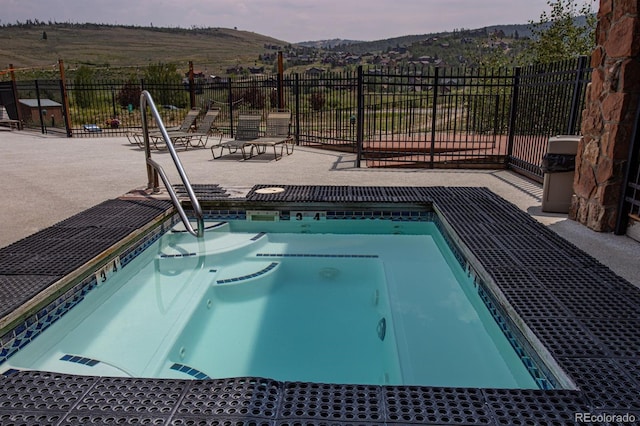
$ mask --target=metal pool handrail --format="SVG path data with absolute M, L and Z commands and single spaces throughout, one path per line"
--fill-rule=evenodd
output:
M 194 236 L 198 238 L 202 238 L 204 234 L 204 224 L 203 213 L 199 202 L 195 194 L 184 169 L 180 161 L 151 95 L 148 91 L 144 90 L 141 94 L 140 99 L 140 104 L 142 123 L 142 129 L 147 168 L 147 172 L 148 180 L 147 189 L 153 189 L 154 192 L 158 192 L 159 188 L 158 174 L 160 176 L 181 219 L 187 231 Z M 151 150 L 149 140 L 147 116 L 146 113 L 147 105 L 155 119 L 184 186 L 188 194 L 197 222 L 197 229 L 194 230 L 168 178 L 161 165 L 151 158 Z

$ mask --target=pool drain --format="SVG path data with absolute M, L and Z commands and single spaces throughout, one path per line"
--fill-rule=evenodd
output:
M 340 270 L 335 268 L 329 267 L 325 267 L 327 268 L 323 268 L 319 271 L 319 275 L 324 279 L 329 280 L 335 280 L 340 273 Z
M 284 188 L 280 187 L 265 187 L 267 188 L 262 188 L 255 190 L 256 193 L 261 194 L 274 194 L 284 192 Z
M 185 347 L 181 347 L 179 350 L 179 353 L 180 359 L 184 359 L 185 355 L 186 355 L 186 351 Z

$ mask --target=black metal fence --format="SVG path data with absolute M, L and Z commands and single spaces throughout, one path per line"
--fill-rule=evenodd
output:
M 615 228 L 615 233 L 619 235 L 627 232 L 628 227 L 632 222 L 636 231 L 640 224 L 640 100 L 636 112 L 635 121 L 630 143 L 628 159 L 627 160 L 627 168 L 622 185 L 622 192 L 619 202 L 618 215 Z
M 139 98 L 141 90 L 149 90 L 159 108 L 166 126 L 179 124 L 189 108 L 219 107 L 221 111 L 216 126 L 233 137 L 237 113 L 258 110 L 265 116 L 271 108 L 291 109 L 294 118 L 293 127 L 297 143 L 358 152 L 358 164 L 366 163 L 368 167 L 511 167 L 539 179 L 543 178 L 540 166 L 549 136 L 560 134 L 578 133 L 589 71 L 586 57 L 560 63 L 513 69 L 418 68 L 404 69 L 372 69 L 358 68 L 357 72 L 263 76 L 172 84 L 150 84 L 143 81 L 110 81 L 85 84 L 56 81 L 17 82 L 18 99 L 41 99 L 37 113 L 23 114 L 25 125 L 47 131 L 59 131 L 77 137 L 123 135 L 128 131 L 140 127 Z M 65 110 L 61 121 L 54 113 L 56 102 Z M 51 107 L 42 107 L 44 98 Z

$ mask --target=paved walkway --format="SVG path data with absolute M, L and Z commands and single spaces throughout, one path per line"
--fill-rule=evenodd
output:
M 594 232 L 568 219 L 566 214 L 549 214 L 541 211 L 542 186 L 507 170 L 472 170 L 378 169 L 356 168 L 354 154 L 319 150 L 306 147 L 296 147 L 294 154 L 276 162 L 268 154 L 242 162 L 239 154 L 213 160 L 209 149 L 180 151 L 179 156 L 192 183 L 216 183 L 227 189 L 246 190 L 256 184 L 399 186 L 476 186 L 489 188 L 588 253 L 640 288 L 640 243 L 626 237 Z M 0 246 L 7 245 L 106 200 L 120 196 L 136 188 L 145 188 L 147 179 L 143 151 L 123 137 L 105 138 L 65 138 L 26 131 L 12 131 L 0 129 L 0 171 L 4 185 L 4 199 L 0 213 Z M 153 158 L 163 165 L 172 182 L 180 183 L 168 153 L 153 152 Z

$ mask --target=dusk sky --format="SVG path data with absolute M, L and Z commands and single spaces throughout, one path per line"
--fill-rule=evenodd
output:
M 546 0 L 264 0 L 43 0 L 0 0 L 0 24 L 31 20 L 83 23 L 88 22 L 96 23 L 190 28 L 194 27 L 225 27 L 254 32 L 288 42 L 295 42 L 338 38 L 370 41 L 407 35 L 422 34 L 465 28 L 472 29 L 501 24 L 523 24 L 538 20 L 543 11 L 549 11 Z

